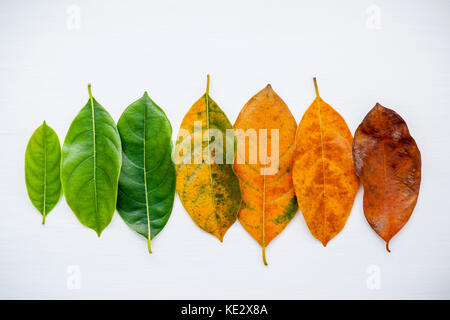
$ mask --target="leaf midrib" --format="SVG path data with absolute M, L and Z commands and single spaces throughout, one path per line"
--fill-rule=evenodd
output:
M 322 196 L 323 206 L 323 222 L 322 224 L 323 228 L 323 232 L 322 236 L 324 237 L 325 236 L 326 228 L 326 223 L 327 219 L 326 219 L 325 198 L 326 200 L 325 191 L 325 173 L 324 144 L 323 129 L 322 125 L 321 110 L 321 98 L 317 96 L 318 114 L 319 122 L 319 126 L 321 141 L 321 154 L 322 168 L 323 184 L 322 182 L 323 190 Z
M 144 186 L 145 190 L 146 210 L 147 217 L 148 245 L 148 249 L 151 254 L 151 229 L 150 222 L 149 205 L 148 194 L 147 179 L 146 158 L 146 124 L 147 108 L 145 104 L 144 106 L 143 128 L 143 167 L 142 169 L 144 173 Z
M 262 239 L 263 257 L 263 261 L 266 266 L 268 264 L 267 263 L 265 255 L 266 241 L 265 218 L 266 212 L 265 213 L 266 207 L 266 176 L 265 171 L 267 164 L 267 150 L 266 150 L 265 155 L 263 171 L 263 190 L 262 217 Z M 267 131 L 268 128 L 267 119 L 267 104 L 265 105 L 264 120 L 264 127 Z M 266 149 L 267 147 L 268 145 L 266 140 Z
M 386 194 L 386 177 L 387 173 L 386 168 L 386 164 L 385 145 L 383 138 L 381 141 L 382 151 L 382 156 L 383 176 L 383 215 L 387 217 L 387 222 L 388 220 L 387 227 L 387 233 L 389 237 L 391 235 L 391 231 L 390 216 L 389 212 L 386 212 L 386 203 L 387 199 Z M 383 120 L 380 113 L 378 113 L 379 118 L 379 122 Z M 387 242 L 386 247 L 389 252 L 388 248 L 390 239 Z
M 207 151 L 209 159 L 208 160 L 208 164 L 210 180 L 211 199 L 212 201 L 213 211 L 216 212 L 215 198 L 214 193 L 213 187 L 212 168 L 211 160 L 210 141 L 210 134 L 209 103 L 209 87 L 208 85 L 207 91 L 205 95 L 205 100 L 207 129 L 206 129 L 208 134 Z M 215 215 L 218 217 L 218 222 L 219 230 L 221 225 L 220 220 L 220 216 Z
M 94 192 L 95 212 L 95 216 L 97 227 L 97 233 L 99 233 L 100 228 L 100 224 L 98 214 L 98 209 L 97 188 L 97 181 L 96 173 L 97 175 L 96 169 L 97 165 L 96 158 L 96 137 L 95 116 L 95 111 L 93 99 L 92 95 L 90 95 L 91 111 L 92 120 L 93 142 L 93 178 Z
M 46 132 L 46 126 L 44 123 L 43 131 L 43 135 L 44 155 L 44 175 L 43 198 L 43 224 L 45 223 L 46 211 L 46 196 L 47 176 L 47 151 Z

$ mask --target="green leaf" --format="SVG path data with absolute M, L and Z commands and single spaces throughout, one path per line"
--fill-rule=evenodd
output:
M 118 128 L 122 143 L 123 163 L 119 181 L 119 188 L 117 208 L 120 215 L 130 228 L 148 239 L 148 249 L 151 254 L 151 241 L 165 226 L 170 216 L 173 206 L 175 190 L 175 168 L 171 157 L 172 147 L 171 137 L 173 132 L 170 123 L 162 109 L 153 102 L 146 91 L 142 98 L 129 105 L 118 120 Z
M 54 130 L 50 127 L 44 121 L 42 125 L 38 127 L 31 137 L 26 148 L 25 159 L 25 179 L 27 191 L 30 199 L 35 208 L 41 213 L 43 217 L 42 224 L 44 224 L 46 215 L 53 209 L 59 200 L 61 193 L 60 170 L 61 149 L 58 137 Z
M 96 231 L 99 236 L 110 222 L 116 208 L 118 182 L 122 159 L 120 137 L 115 123 L 107 111 L 92 97 L 91 90 L 89 84 L 89 100 L 73 121 L 66 136 L 62 150 L 62 167 L 61 176 L 63 189 L 67 203 L 82 224 Z

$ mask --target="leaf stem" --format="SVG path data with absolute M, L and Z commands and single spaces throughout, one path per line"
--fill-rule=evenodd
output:
M 386 245 L 386 249 L 390 254 L 391 250 L 389 248 L 389 241 L 387 241 Z
M 209 96 L 210 80 L 210 76 L 211 75 L 207 74 L 207 82 L 206 91 L 206 95 Z
M 91 100 L 93 98 L 91 89 L 91 85 L 92 84 L 88 83 L 88 87 L 89 97 Z
M 264 265 L 266 265 L 267 267 L 268 264 L 266 259 L 265 250 L 266 247 L 264 245 L 262 248 L 262 256 Z
M 313 77 L 313 80 L 315 88 L 316 96 L 319 97 L 320 97 L 317 83 L 316 77 Z

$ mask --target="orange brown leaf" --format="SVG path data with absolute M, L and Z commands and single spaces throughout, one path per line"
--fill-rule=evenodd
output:
M 411 136 L 405 122 L 396 112 L 377 103 L 373 109 L 368 113 L 356 131 L 353 146 L 353 154 L 356 174 L 359 176 L 364 188 L 364 200 L 363 205 L 366 218 L 370 225 L 381 238 L 386 241 L 386 248 L 389 252 L 389 241 L 396 235 L 409 219 L 416 204 L 419 192 L 421 177 L 421 155 L 415 141 Z
M 248 233 L 263 247 L 263 261 L 267 265 L 265 257 L 265 248 L 287 225 L 296 213 L 298 207 L 292 183 L 291 167 L 293 158 L 296 122 L 289 109 L 282 99 L 268 85 L 248 101 L 241 111 L 234 126 L 238 141 L 238 148 L 234 168 L 240 182 L 242 197 L 242 202 L 238 217 L 239 221 Z M 245 154 L 239 154 L 239 132 L 250 135 L 254 129 L 256 144 L 251 144 L 249 139 L 245 146 Z M 278 161 L 271 159 L 268 163 L 268 157 L 272 158 L 273 154 L 267 155 L 274 148 L 278 147 Z M 257 153 L 256 161 L 251 161 L 251 155 Z M 266 149 L 261 143 L 266 135 Z M 278 140 L 271 136 L 273 132 L 278 134 Z M 269 172 L 274 165 L 277 169 L 273 172 Z

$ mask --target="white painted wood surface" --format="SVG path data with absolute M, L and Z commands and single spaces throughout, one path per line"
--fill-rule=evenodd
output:
M 450 1 L 292 1 L 242 0 L 138 1 L 9 1 L 0 2 L 0 298 L 76 299 L 81 298 L 135 298 L 139 299 L 192 298 L 250 299 L 347 298 L 450 298 L 449 126 L 450 118 Z M 62 142 L 72 120 L 88 99 L 87 83 L 92 82 L 94 96 L 117 121 L 123 110 L 146 91 L 166 111 L 174 130 L 174 139 L 184 114 L 204 92 L 207 72 L 211 74 L 211 95 L 233 122 L 248 99 L 269 83 L 285 101 L 298 121 L 314 98 L 313 76 L 317 76 L 322 97 L 345 117 L 352 133 L 376 102 L 395 109 L 406 121 L 422 153 L 422 186 L 417 206 L 407 226 L 391 241 L 392 254 L 387 253 L 383 242 L 368 225 L 362 212 L 362 189 L 358 194 L 346 228 L 324 248 L 310 235 L 300 211 L 285 230 L 267 249 L 268 267 L 262 265 L 260 247 L 237 222 L 228 232 L 222 244 L 195 226 L 177 199 L 168 225 L 153 242 L 153 255 L 147 254 L 146 241 L 127 227 L 117 213 L 99 240 L 96 234 L 79 223 L 63 199 L 47 217 L 45 226 L 41 226 L 41 217 L 28 200 L 24 180 L 24 154 L 28 138 L 44 119 L 56 130 Z

